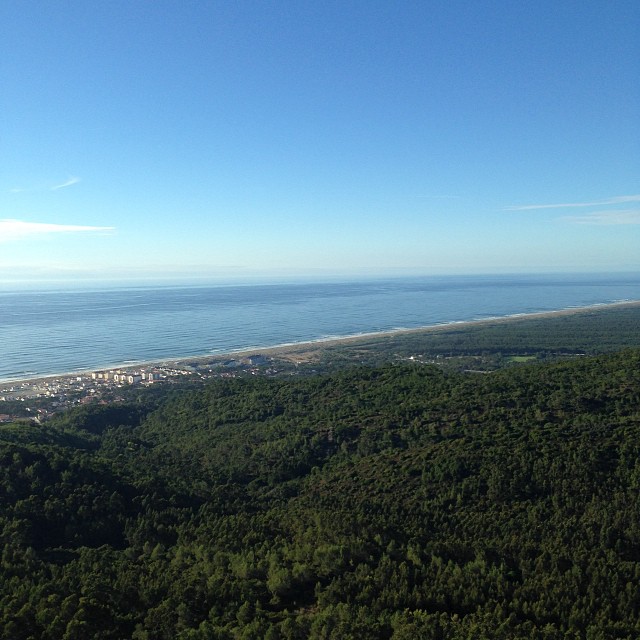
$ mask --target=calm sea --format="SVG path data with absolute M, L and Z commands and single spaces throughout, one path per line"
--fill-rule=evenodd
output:
M 230 286 L 195 286 L 0 293 L 0 380 L 22 378 L 146 361 L 230 352 L 234 350 L 316 340 L 380 331 L 609 303 L 624 300 L 640 300 L 640 275 L 622 275 L 431 277 L 348 282 Z

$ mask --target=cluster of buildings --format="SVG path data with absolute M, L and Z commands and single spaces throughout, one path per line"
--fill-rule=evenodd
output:
M 77 404 L 85 404 L 100 400 L 105 392 L 114 391 L 123 386 L 139 383 L 149 384 L 162 379 L 168 379 L 180 374 L 185 375 L 192 372 L 170 369 L 160 371 L 108 371 L 94 372 L 90 374 L 53 376 L 45 378 L 25 380 L 0 385 L 0 422 L 14 421 L 24 416 L 32 419 L 46 417 L 53 411 L 58 411 Z M 13 413 L 2 411 L 6 403 L 13 403 Z M 22 409 L 16 414 L 16 402 L 21 402 Z
M 108 371 L 104 371 L 100 372 L 93 372 L 90 377 L 94 380 L 107 382 L 112 381 L 116 383 L 121 383 L 134 384 L 143 381 L 147 383 L 151 383 L 155 380 L 160 379 L 160 374 L 153 372 L 138 372 Z
M 140 368 L 95 371 L 90 373 L 72 374 L 12 382 L 0 384 L 0 423 L 21 420 L 44 420 L 53 413 L 75 405 L 96 402 L 105 402 L 104 398 L 109 397 L 111 401 L 120 401 L 118 390 L 125 386 L 140 384 L 144 386 L 160 381 L 164 383 L 177 382 L 180 378 L 189 377 L 204 380 L 217 377 L 232 377 L 249 374 L 277 375 L 280 371 L 273 367 L 271 358 L 257 354 L 224 361 L 215 358 L 208 362 L 200 362 L 181 365 L 177 362 L 154 365 L 153 371 Z

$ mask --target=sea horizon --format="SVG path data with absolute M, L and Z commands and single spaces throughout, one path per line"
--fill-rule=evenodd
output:
M 217 288 L 317 284 L 345 284 L 371 282 L 437 279 L 496 279 L 501 278 L 516 279 L 555 279 L 564 280 L 568 278 L 586 279 L 595 281 L 614 278 L 640 281 L 640 271 L 633 269 L 591 271 L 578 269 L 569 271 L 549 269 L 545 270 L 491 270 L 476 272 L 459 271 L 433 272 L 424 272 L 412 270 L 385 271 L 380 273 L 367 271 L 287 274 L 282 273 L 250 274 L 245 276 L 159 277 L 142 278 L 133 276 L 122 278 L 77 278 L 0 280 L 0 295 L 18 293 L 97 292 L 123 290 L 189 288 Z

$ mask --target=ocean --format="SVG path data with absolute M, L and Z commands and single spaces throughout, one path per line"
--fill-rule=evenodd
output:
M 584 275 L 443 276 L 332 282 L 277 284 L 114 288 L 87 290 L 23 291 L 0 292 L 0 381 L 133 364 L 139 362 L 228 353 L 239 350 L 319 340 L 377 332 L 612 303 L 640 299 L 640 274 Z

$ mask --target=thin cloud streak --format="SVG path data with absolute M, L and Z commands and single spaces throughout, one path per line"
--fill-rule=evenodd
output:
M 51 190 L 54 191 L 68 187 L 73 185 L 79 183 L 81 179 L 80 178 L 75 176 L 71 176 L 66 182 L 51 187 Z
M 0 219 L 0 243 L 7 242 L 31 236 L 52 234 L 59 233 L 94 233 L 115 231 L 115 227 L 79 225 L 70 225 L 47 223 L 29 222 L 13 219 Z
M 29 193 L 45 191 L 55 191 L 69 187 L 81 182 L 81 178 L 76 176 L 70 176 L 67 180 L 61 183 L 50 186 L 49 184 L 42 184 L 38 186 L 26 187 L 15 187 L 8 190 L 9 193 L 17 194 L 18 193 Z
M 522 211 L 547 209 L 568 208 L 617 205 L 618 204 L 633 202 L 640 202 L 640 194 L 636 195 L 629 195 L 613 197 L 606 200 L 595 202 L 568 203 L 533 205 L 510 206 L 503 209 L 505 211 Z
M 580 216 L 564 216 L 560 219 L 576 224 L 589 225 L 631 225 L 640 224 L 640 209 L 627 209 L 629 210 L 605 211 L 599 211 Z

